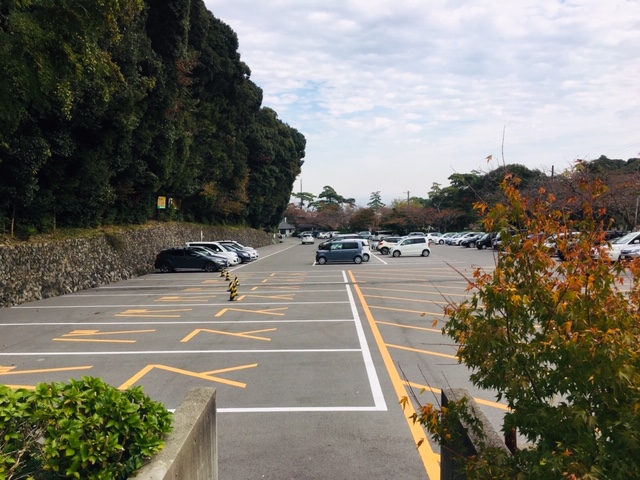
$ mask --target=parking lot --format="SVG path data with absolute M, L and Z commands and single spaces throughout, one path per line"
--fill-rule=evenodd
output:
M 295 239 L 260 249 L 260 260 L 230 270 L 230 280 L 238 279 L 238 298 L 230 302 L 229 280 L 218 273 L 190 272 L 154 274 L 86 291 L 0 310 L 0 381 L 11 386 L 32 388 L 36 383 L 95 375 L 120 388 L 141 384 L 148 395 L 175 409 L 190 388 L 209 385 L 217 388 L 220 478 L 369 478 L 439 478 L 438 448 L 430 442 L 415 446 L 426 434 L 406 419 L 412 412 L 402 411 L 398 401 L 413 390 L 421 403 L 437 401 L 441 387 L 467 387 L 480 402 L 485 412 L 498 426 L 504 407 L 469 385 L 467 369 L 457 364 L 452 342 L 441 335 L 444 304 L 466 297 L 464 275 L 471 275 L 474 267 L 493 268 L 493 252 L 436 245 L 430 257 L 392 257 L 375 254 L 368 263 L 314 265 L 314 245 L 302 245 Z

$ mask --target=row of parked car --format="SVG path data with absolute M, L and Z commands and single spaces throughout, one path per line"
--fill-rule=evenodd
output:
M 330 262 L 353 262 L 357 264 L 370 261 L 372 244 L 380 251 L 379 246 L 382 242 L 382 253 L 390 253 L 395 257 L 402 255 L 417 255 L 428 257 L 431 252 L 429 241 L 425 235 L 415 235 L 404 237 L 397 237 L 398 242 L 389 243 L 389 247 L 393 251 L 388 251 L 383 242 L 387 239 L 395 240 L 396 237 L 387 237 L 380 242 L 365 238 L 360 233 L 339 235 L 321 243 L 316 252 L 315 262 L 321 265 Z M 302 244 L 314 243 L 312 236 L 302 235 L 301 240 Z
M 254 248 L 243 245 L 236 241 L 230 240 L 222 240 L 218 241 L 200 241 L 188 242 L 186 246 L 162 250 L 157 255 L 153 267 L 164 273 L 172 272 L 178 269 L 195 269 L 210 272 L 216 272 L 228 267 L 256 260 L 260 256 Z
M 604 238 L 607 243 L 604 247 L 612 261 L 627 260 L 640 257 L 640 232 L 628 232 L 616 230 L 604 232 Z M 500 233 L 492 232 L 487 233 L 481 232 L 466 232 L 462 233 L 449 233 L 442 235 L 440 243 L 482 249 L 489 248 L 500 249 L 502 242 Z M 548 236 L 542 234 L 538 234 L 541 243 L 548 251 L 551 256 L 558 256 L 562 261 L 567 253 L 558 248 L 559 237 L 566 236 L 570 237 L 566 249 L 571 250 L 575 239 L 579 238 L 580 232 L 572 232 L 564 234 L 556 234 Z M 527 234 L 523 232 L 528 238 L 536 234 Z

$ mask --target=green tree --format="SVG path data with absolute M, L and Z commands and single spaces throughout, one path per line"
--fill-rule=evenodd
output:
M 458 344 L 458 359 L 471 370 L 471 380 L 477 387 L 496 391 L 499 399 L 505 399 L 510 410 L 505 414 L 503 429 L 506 435 L 516 432 L 525 437 L 529 445 L 508 455 L 487 449 L 467 461 L 466 469 L 471 479 L 503 478 L 554 479 L 621 479 L 634 478 L 640 470 L 640 458 L 634 453 L 640 450 L 640 353 L 638 349 L 640 334 L 640 263 L 612 265 L 602 245 L 604 229 L 609 227 L 609 217 L 603 209 L 593 208 L 607 191 L 601 182 L 581 180 L 579 189 L 582 195 L 569 198 L 562 209 L 556 208 L 556 197 L 542 188 L 535 197 L 524 197 L 518 189 L 519 179 L 508 174 L 501 186 L 508 201 L 491 207 L 482 203 L 475 205 L 485 216 L 486 230 L 500 230 L 505 250 L 498 255 L 495 269 L 489 272 L 478 269 L 468 281 L 472 299 L 447 307 L 448 321 L 443 331 Z M 416 418 L 447 446 L 447 411 L 427 407 Z M 575 230 L 582 232 L 575 245 L 568 245 L 569 234 L 559 242 L 559 248 L 567 252 L 566 261 L 557 263 L 542 245 L 547 235 Z M 525 238 L 519 232 L 524 230 L 536 234 Z M 580 210 L 579 217 L 572 215 L 572 210 Z
M 313 203 L 313 202 L 316 197 L 312 193 L 306 192 L 302 192 L 298 193 L 292 193 L 292 197 L 296 198 L 299 200 L 300 204 L 300 208 L 302 208 L 303 207 L 305 202 L 309 205 Z
M 374 191 L 376 192 L 372 192 L 370 196 L 370 200 L 367 205 L 370 208 L 375 211 L 380 211 L 378 210 L 386 205 L 382 202 L 380 191 Z

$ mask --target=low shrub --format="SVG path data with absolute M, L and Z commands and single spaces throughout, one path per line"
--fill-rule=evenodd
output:
M 37 384 L 35 391 L 20 389 L 16 390 L 0 385 L 0 479 L 30 478 L 36 480 L 52 478 L 87 479 L 92 480 L 125 479 L 142 465 L 144 461 L 160 451 L 164 446 L 164 438 L 171 430 L 172 415 L 161 403 L 153 401 L 143 393 L 142 387 L 134 387 L 122 392 L 98 378 L 84 377 L 80 380 L 70 380 L 67 384 L 59 382 Z

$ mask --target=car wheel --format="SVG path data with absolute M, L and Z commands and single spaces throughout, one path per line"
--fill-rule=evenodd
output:
M 370 258 L 371 257 L 367 254 L 363 254 L 363 260 L 364 262 L 368 262 Z
M 207 272 L 213 272 L 217 271 L 217 269 L 216 265 L 212 262 L 209 262 L 204 265 L 204 270 Z
M 168 273 L 173 271 L 173 269 L 171 265 L 167 262 L 166 262 L 162 264 L 161 263 L 159 270 L 163 273 Z
M 355 264 L 358 264 L 362 263 L 363 260 L 361 256 L 356 256 L 353 261 L 354 261 Z
M 401 254 L 402 253 L 398 250 L 395 250 L 393 253 L 393 257 L 399 257 Z
M 439 244 L 441 245 L 445 243 L 444 240 L 439 240 L 438 243 Z
M 386 247 L 384 247 L 380 250 L 381 254 L 385 255 L 389 254 L 389 249 Z
M 327 261 L 325 257 L 320 257 L 317 259 L 317 263 L 321 265 L 324 265 Z
M 476 242 L 470 242 L 469 247 L 471 248 L 475 248 L 476 246 Z
M 421 255 L 424 257 L 428 257 L 430 254 L 430 250 L 426 249 L 422 251 Z

